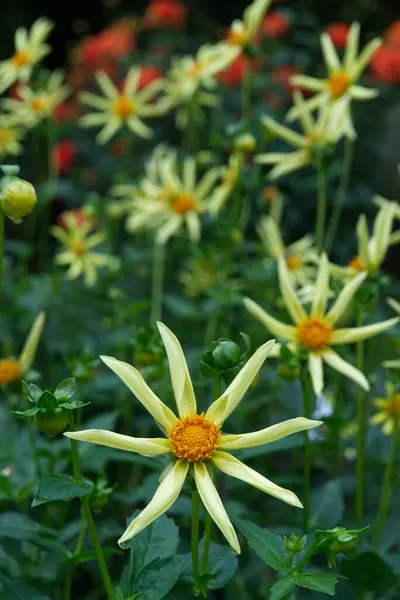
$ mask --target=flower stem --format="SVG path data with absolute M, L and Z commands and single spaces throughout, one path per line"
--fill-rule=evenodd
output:
M 4 249 L 4 213 L 2 208 L 0 205 L 0 301 L 1 299 L 2 293 L 3 271 Z
M 246 65 L 245 70 L 244 76 L 242 84 L 242 114 L 244 119 L 249 123 L 251 119 L 252 103 L 252 77 L 250 65 Z
M 346 138 L 344 148 L 343 169 L 337 192 L 335 197 L 334 206 L 327 232 L 326 241 L 326 249 L 328 254 L 330 253 L 336 234 L 339 224 L 345 198 L 349 183 L 353 157 L 353 140 Z
M 192 566 L 194 583 L 195 588 L 200 574 L 199 544 L 199 526 L 200 504 L 200 497 L 193 479 L 192 502 L 192 520 L 191 543 Z
M 309 526 L 310 508 L 311 471 L 311 445 L 307 430 L 304 433 L 304 482 L 303 503 L 304 507 L 303 512 L 303 524 L 304 534 L 308 533 Z M 301 382 L 303 394 L 303 413 L 306 418 L 311 418 L 311 391 L 310 379 L 303 374 L 301 377 Z
M 358 425 L 357 434 L 357 462 L 356 466 L 357 478 L 356 501 L 356 513 L 357 529 L 362 527 L 364 511 L 364 497 L 365 463 L 364 459 L 365 445 L 366 415 L 366 411 L 365 396 L 362 388 L 357 385 L 357 421 Z M 356 357 L 357 369 L 363 373 L 364 363 L 364 341 L 357 342 Z M 358 308 L 357 315 L 357 327 L 361 327 L 363 322 L 362 313 Z M 359 544 L 362 545 L 361 537 L 359 537 Z
M 317 207 L 316 230 L 316 241 L 318 252 L 321 253 L 323 249 L 323 243 L 325 226 L 326 214 L 326 176 L 324 167 L 321 160 L 319 161 L 317 167 L 317 180 L 318 184 Z
M 109 600 L 115 600 L 115 596 L 114 591 L 108 571 L 100 541 L 98 537 L 90 506 L 89 500 L 87 496 L 83 496 L 81 500 L 84 517 L 87 524 L 94 548 L 104 587 Z M 76 440 L 71 440 L 72 464 L 74 478 L 80 481 L 82 478 L 80 469 L 78 449 Z M 73 414 L 73 411 L 69 410 L 68 413 L 70 427 L 71 431 L 76 431 L 75 422 Z
M 161 319 L 162 313 L 163 289 L 165 260 L 165 244 L 159 244 L 155 243 L 153 250 L 153 264 L 152 293 L 151 316 L 151 323 L 154 325 Z
M 372 549 L 375 550 L 379 537 L 385 526 L 390 507 L 391 493 L 391 487 L 397 452 L 399 437 L 399 419 L 394 416 L 394 425 L 391 438 L 391 442 L 388 460 L 385 471 L 380 500 L 377 519 L 375 523 L 372 544 Z M 394 406 L 393 415 L 396 415 L 396 406 Z

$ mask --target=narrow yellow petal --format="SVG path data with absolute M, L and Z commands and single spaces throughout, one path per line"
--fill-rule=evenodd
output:
M 362 327 L 338 329 L 334 330 L 332 337 L 332 344 L 335 345 L 351 343 L 357 342 L 379 334 L 397 324 L 400 320 L 400 318 L 396 317 L 382 322 L 364 326 Z
M 307 318 L 306 312 L 300 303 L 297 297 L 289 277 L 288 271 L 285 260 L 282 257 L 278 262 L 278 267 L 280 286 L 281 291 L 287 310 L 296 325 Z
M 148 456 L 164 455 L 171 452 L 171 443 L 169 439 L 163 438 L 136 438 L 116 433 L 111 431 L 94 429 L 90 429 L 76 432 L 68 432 L 64 433 L 65 436 L 74 440 L 83 441 L 126 451 L 133 452 Z
M 35 357 L 37 349 L 43 329 L 45 321 L 45 312 L 40 312 L 33 324 L 26 340 L 19 359 L 22 374 L 26 373 L 31 367 Z
M 284 340 L 296 340 L 296 328 L 292 326 L 283 323 L 271 316 L 265 311 L 255 302 L 249 298 L 244 298 L 244 304 L 247 310 L 260 321 L 264 324 L 267 329 L 275 336 Z

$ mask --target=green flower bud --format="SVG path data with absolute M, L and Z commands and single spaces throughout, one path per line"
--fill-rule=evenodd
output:
M 52 438 L 59 434 L 67 427 L 68 421 L 68 415 L 67 411 L 61 408 L 57 408 L 53 410 L 41 410 L 34 416 L 34 420 L 37 430 L 45 434 L 49 437 Z
M 15 177 L 3 180 L 3 186 L 1 190 L 1 194 L 0 199 L 3 211 L 13 222 L 17 224 L 21 222 L 22 218 L 31 213 L 37 201 L 37 198 L 35 190 L 32 184 L 22 179 Z
M 285 363 L 279 365 L 277 372 L 279 376 L 286 381 L 293 381 L 300 376 L 300 366 L 296 364 L 292 365 Z
M 230 340 L 219 339 L 215 347 L 212 352 L 212 357 L 216 366 L 219 370 L 222 369 L 226 369 L 230 368 L 234 366 L 240 361 L 241 357 L 241 352 L 240 348 L 237 344 Z
M 286 550 L 289 555 L 293 555 L 298 553 L 302 551 L 305 545 L 306 541 L 306 535 L 301 538 L 292 533 L 288 538 L 285 538 L 285 546 Z
M 253 152 L 256 147 L 256 140 L 254 136 L 250 134 L 243 134 L 236 138 L 235 143 L 235 148 L 241 152 L 248 153 Z

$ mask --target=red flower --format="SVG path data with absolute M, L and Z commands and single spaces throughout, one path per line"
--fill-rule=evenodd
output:
M 135 41 L 131 25 L 124 22 L 104 30 L 97 34 L 86 38 L 80 45 L 77 50 L 77 62 L 81 64 L 84 68 L 91 70 L 101 68 L 106 63 L 125 56 L 134 49 Z
M 398 47 L 400 47 L 400 20 L 396 20 L 388 27 L 385 33 L 385 39 L 387 44 L 391 46 Z
M 400 82 L 400 47 L 381 46 L 381 47 L 377 49 L 372 58 L 370 64 L 370 72 L 379 80 L 388 84 L 395 84 Z
M 242 53 L 226 68 L 217 75 L 217 79 L 222 83 L 230 87 L 239 86 L 242 82 L 246 71 L 249 67 L 251 63 Z
M 151 65 L 143 65 L 140 67 L 139 90 L 145 87 L 154 81 L 159 80 L 162 76 L 162 70 L 158 67 Z
M 350 28 L 346 23 L 340 22 L 332 23 L 326 28 L 326 32 L 330 36 L 334 46 L 338 49 L 342 49 L 345 48 Z
M 59 173 L 63 174 L 68 172 L 74 161 L 76 156 L 76 147 L 74 143 L 70 140 L 62 140 L 56 144 L 53 149 L 53 163 L 55 168 Z
M 151 0 L 146 9 L 143 20 L 144 27 L 149 29 L 161 27 L 181 28 L 187 20 L 188 9 L 178 0 Z
M 74 121 L 79 117 L 81 113 L 81 109 L 74 99 L 69 99 L 64 101 L 57 106 L 54 112 L 54 118 L 57 123 L 65 123 L 69 122 Z
M 278 11 L 272 11 L 264 17 L 261 26 L 261 33 L 267 37 L 273 39 L 278 39 L 284 36 L 288 32 L 290 23 L 289 19 L 282 13 Z
M 66 216 L 73 219 L 78 227 L 83 225 L 90 221 L 87 214 L 81 209 L 75 209 L 73 210 L 66 211 L 57 216 L 56 222 L 59 227 L 66 228 L 67 226 L 66 220 Z

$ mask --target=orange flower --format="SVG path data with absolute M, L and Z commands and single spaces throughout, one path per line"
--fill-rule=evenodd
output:
M 266 37 L 274 39 L 278 39 L 284 36 L 289 30 L 290 22 L 286 15 L 278 11 L 273 11 L 265 16 L 261 25 L 261 33 L 265 35 Z
M 241 85 L 247 69 L 253 63 L 249 59 L 242 54 L 240 54 L 229 66 L 218 74 L 217 78 L 220 82 L 229 87 L 233 87 Z
M 348 35 L 350 28 L 346 23 L 340 22 L 331 23 L 326 29 L 326 32 L 330 37 L 334 46 L 338 49 L 342 49 L 346 46 Z
M 77 63 L 89 70 L 97 69 L 104 66 L 105 63 L 125 56 L 134 49 L 135 41 L 131 25 L 128 23 L 122 22 L 95 35 L 87 37 L 79 46 L 77 50 Z
M 72 165 L 75 159 L 76 155 L 76 147 L 75 143 L 68 139 L 59 141 L 54 147 L 53 150 L 53 163 L 57 171 L 62 174 L 68 172 Z
M 141 65 L 140 69 L 139 90 L 147 86 L 151 83 L 161 78 L 163 73 L 159 67 L 151 65 Z
M 147 7 L 143 20 L 143 26 L 148 29 L 168 27 L 175 28 L 182 28 L 187 19 L 188 9 L 178 0 L 151 0 Z
M 395 84 L 400 82 L 400 48 L 385 46 L 384 45 L 377 49 L 372 58 L 370 65 L 370 72 L 379 80 L 388 84 Z
M 385 39 L 387 44 L 396 48 L 400 48 L 400 18 L 391 24 L 387 29 L 385 33 Z

